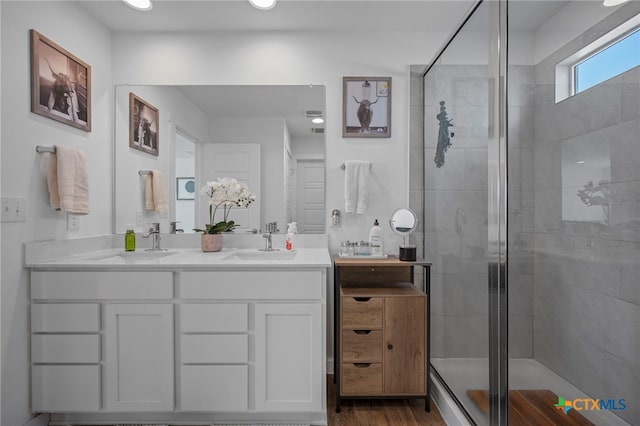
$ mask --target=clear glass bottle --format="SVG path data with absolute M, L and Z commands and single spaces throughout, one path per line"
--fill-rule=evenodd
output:
M 132 226 L 128 224 L 127 229 L 125 235 L 125 251 L 129 252 L 131 251 L 135 251 L 135 233 Z

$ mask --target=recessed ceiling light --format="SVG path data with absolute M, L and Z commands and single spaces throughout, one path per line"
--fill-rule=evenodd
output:
M 320 117 L 316 117 L 316 118 L 311 119 L 312 123 L 318 124 L 320 124 L 324 123 L 324 119 Z
M 579 160 L 581 161 L 577 161 L 576 164 L 585 164 L 585 161 L 583 160 Z
M 263 10 L 267 10 L 271 9 L 275 6 L 276 2 L 276 0 L 249 0 L 252 6 L 253 6 L 258 9 Z
M 123 0 L 127 5 L 134 9 L 141 11 L 147 11 L 151 10 L 153 6 L 151 2 L 151 0 Z
M 609 7 L 616 6 L 626 2 L 628 0 L 604 0 L 603 3 L 604 6 Z

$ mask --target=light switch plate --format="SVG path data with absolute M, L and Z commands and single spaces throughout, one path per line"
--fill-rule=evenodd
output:
M 2 196 L 0 204 L 1 208 L 0 216 L 1 222 L 21 222 L 26 220 L 26 197 L 6 197 Z

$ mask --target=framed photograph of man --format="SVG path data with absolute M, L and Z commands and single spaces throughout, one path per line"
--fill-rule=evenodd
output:
M 159 134 L 158 130 L 159 118 L 159 110 L 130 91 L 129 98 L 129 136 L 129 147 L 137 149 L 152 155 L 158 156 L 159 152 Z
M 370 138 L 389 138 L 391 134 L 391 77 L 343 77 L 343 137 Z
M 91 67 L 86 63 L 33 29 L 30 31 L 31 45 L 31 108 L 32 112 L 89 132 L 91 131 Z

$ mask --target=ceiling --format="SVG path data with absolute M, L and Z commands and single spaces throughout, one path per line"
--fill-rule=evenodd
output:
M 153 10 L 146 12 L 139 12 L 128 7 L 120 0 L 87 0 L 79 2 L 88 12 L 114 32 L 148 32 L 257 31 L 347 31 L 356 32 L 389 31 L 417 32 L 436 31 L 452 32 L 476 0 L 390 0 L 279 0 L 274 8 L 268 11 L 260 11 L 250 6 L 247 0 L 154 0 Z M 324 88 L 315 95 L 303 91 L 306 96 L 301 96 L 300 87 L 230 87 L 218 86 L 206 87 L 181 87 L 184 94 L 193 100 L 204 112 L 218 116 L 274 116 L 280 113 L 286 120 L 292 136 L 312 136 L 310 119 L 303 116 L 306 109 L 321 109 L 324 113 Z M 534 31 L 569 2 L 561 0 L 512 0 L 518 4 L 510 9 L 509 24 L 520 31 Z
M 311 128 L 324 128 L 324 124 L 312 124 L 311 119 L 304 114 L 306 110 L 321 110 L 324 118 L 325 102 L 325 86 L 178 86 L 178 89 L 209 117 L 284 117 L 292 137 L 305 136 L 323 138 L 322 134 L 312 133 Z

